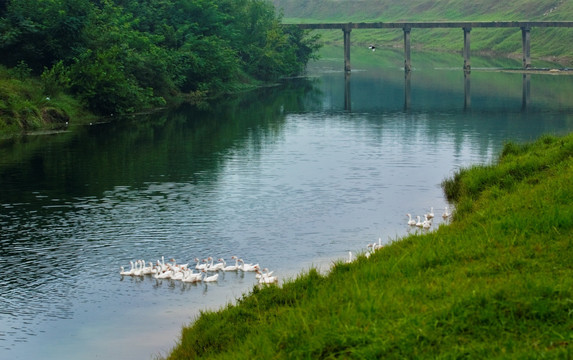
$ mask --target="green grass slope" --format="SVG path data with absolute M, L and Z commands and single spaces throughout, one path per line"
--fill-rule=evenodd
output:
M 412 235 L 384 247 L 368 258 L 362 256 L 350 264 L 337 263 L 326 276 L 312 270 L 280 286 L 256 287 L 235 304 L 215 312 L 205 312 L 189 327 L 183 330 L 180 342 L 168 359 L 285 359 L 346 358 L 350 359 L 399 358 L 572 358 L 573 352 L 573 134 L 562 138 L 546 136 L 529 145 L 506 144 L 496 164 L 466 168 L 443 182 L 445 193 L 457 207 L 451 224 L 424 235 Z
M 504 2 L 496 0 L 483 0 L 477 1 L 455 0 L 440 1 L 416 0 L 405 1 L 399 0 L 364 0 L 360 1 L 344 0 L 273 0 L 276 8 L 284 13 L 284 23 L 339 22 L 440 21 L 448 20 L 469 21 L 510 21 L 527 20 L 548 21 L 573 20 L 573 2 L 560 0 L 521 0 Z M 561 28 L 552 29 L 532 28 L 531 57 L 537 58 L 555 59 L 566 65 L 573 65 L 573 48 L 569 45 L 573 30 Z M 521 57 L 521 31 L 517 29 L 473 29 L 471 35 L 471 52 Z M 463 44 L 463 33 L 461 29 L 440 29 L 436 30 L 412 29 L 412 47 L 444 51 L 461 51 Z M 375 43 L 379 46 L 403 46 L 402 30 L 361 30 L 352 32 L 351 38 L 354 45 Z M 325 42 L 342 42 L 342 35 L 338 32 L 322 32 Z

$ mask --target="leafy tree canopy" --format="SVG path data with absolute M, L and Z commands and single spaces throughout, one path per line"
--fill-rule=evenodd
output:
M 171 96 L 180 93 L 218 94 L 230 90 L 243 81 L 273 81 L 281 77 L 299 75 L 318 48 L 317 39 L 296 28 L 283 26 L 271 2 L 267 0 L 13 0 L 1 0 L 0 6 L 0 63 L 8 67 L 25 64 L 37 75 L 43 74 L 42 79 L 47 82 L 49 91 L 67 91 L 82 99 L 91 110 L 103 114 L 131 112 L 143 108 L 161 105 Z

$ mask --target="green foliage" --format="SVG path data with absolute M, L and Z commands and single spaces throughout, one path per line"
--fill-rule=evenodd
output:
M 457 196 L 454 222 L 425 235 L 413 235 L 387 245 L 368 258 L 361 256 L 350 264 L 338 261 L 327 275 L 321 275 L 313 270 L 279 286 L 256 287 L 235 304 L 215 312 L 204 313 L 189 327 L 184 329 L 182 339 L 167 359 L 238 359 L 343 358 L 347 359 L 416 358 L 569 358 L 573 349 L 573 269 L 570 261 L 573 253 L 573 134 L 562 138 L 546 136 L 534 143 L 525 145 L 507 144 L 497 164 L 460 170 L 454 181 L 463 192 Z M 463 202 L 471 203 L 471 209 L 459 211 Z M 504 179 L 508 174 L 513 178 L 510 183 Z
M 65 73 L 60 74 L 57 66 L 45 72 L 46 76 L 41 81 L 34 77 L 21 80 L 13 74 L 15 69 L 9 70 L 0 65 L 0 133 L 8 134 L 40 129 L 58 129 L 65 128 L 67 122 L 72 121 L 76 123 L 93 120 L 93 115 L 82 110 L 81 103 L 60 92 L 60 87 L 65 85 Z M 55 92 L 45 93 L 46 88 L 52 88 Z
M 148 108 L 165 105 L 167 101 L 181 93 L 191 93 L 193 97 L 221 94 L 239 88 L 241 83 L 255 83 L 259 81 L 273 81 L 281 77 L 300 74 L 318 46 L 315 37 L 307 38 L 303 32 L 284 29 L 271 3 L 265 0 L 153 0 L 144 2 L 133 0 L 38 0 L 7 1 L 0 18 L 0 63 L 12 68 L 20 63 L 28 66 L 31 74 L 42 75 L 44 90 L 50 93 L 68 91 L 83 101 L 90 110 L 99 114 L 126 113 Z
M 62 93 L 70 88 L 71 81 L 68 69 L 64 65 L 62 61 L 60 61 L 50 68 L 45 68 L 44 72 L 41 75 L 41 77 L 44 93 L 48 95 L 53 95 Z

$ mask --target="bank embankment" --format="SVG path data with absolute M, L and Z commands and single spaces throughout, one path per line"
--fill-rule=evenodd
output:
M 363 359 L 388 358 L 569 358 L 573 352 L 573 186 L 573 134 L 563 137 L 545 136 L 530 144 L 507 144 L 494 164 L 463 169 L 442 184 L 447 197 L 455 206 L 452 222 L 426 234 L 409 236 L 392 242 L 369 257 L 361 256 L 352 263 L 338 262 L 326 276 L 311 270 L 279 286 L 256 287 L 236 302 L 218 311 L 204 313 L 190 326 L 183 329 L 180 341 L 167 359 L 247 359 L 350 358 Z

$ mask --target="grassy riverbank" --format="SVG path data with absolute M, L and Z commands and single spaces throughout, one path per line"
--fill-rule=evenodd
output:
M 191 327 L 183 329 L 180 343 L 167 358 L 172 359 L 207 358 L 211 359 L 334 358 L 566 358 L 573 356 L 573 190 L 573 134 L 561 138 L 546 136 L 531 144 L 506 144 L 496 164 L 463 169 L 442 184 L 447 197 L 456 205 L 453 222 L 425 235 L 414 235 L 394 242 L 378 251 L 368 259 L 362 256 L 351 264 L 337 263 L 329 274 L 323 276 L 313 269 L 278 287 L 254 288 L 251 294 L 217 312 L 204 312 Z
M 87 110 L 79 100 L 61 92 L 55 92 L 48 96 L 44 86 L 39 78 L 31 76 L 28 72 L 20 73 L 17 69 L 10 69 L 0 66 L 0 136 L 10 136 L 24 131 L 47 130 L 61 130 L 66 128 L 72 123 L 77 124 L 88 123 L 95 120 L 96 116 Z

